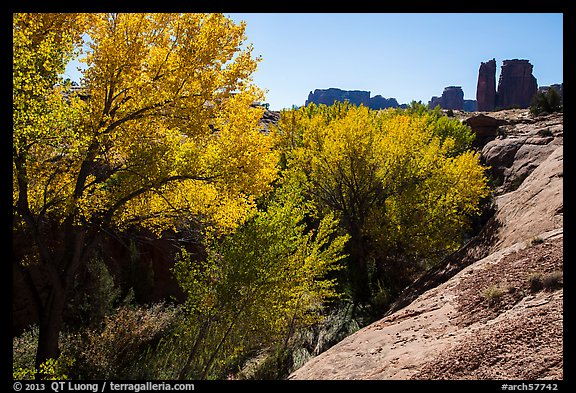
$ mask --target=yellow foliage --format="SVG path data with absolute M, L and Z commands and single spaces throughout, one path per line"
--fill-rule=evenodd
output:
M 488 195 L 487 180 L 477 152 L 463 148 L 472 139 L 470 130 L 455 120 L 446 120 L 434 112 L 415 113 L 393 110 L 373 111 L 363 106 L 357 107 L 338 103 L 330 107 L 310 105 L 299 110 L 283 112 L 275 136 L 277 145 L 285 154 L 287 167 L 300 171 L 307 179 L 302 181 L 319 211 L 331 211 L 339 213 L 345 227 L 357 236 L 369 236 L 381 251 L 394 250 L 400 245 L 405 252 L 424 253 L 428 251 L 450 250 L 457 246 L 470 215 L 477 212 L 479 201 Z
M 197 220 L 217 231 L 229 231 L 246 219 L 254 208 L 254 199 L 266 193 L 277 175 L 276 158 L 270 137 L 258 132 L 261 110 L 250 106 L 253 101 L 262 100 L 262 93 L 250 83 L 258 61 L 252 57 L 252 48 L 241 49 L 245 27 L 219 14 L 112 14 L 14 14 L 14 177 L 14 207 L 18 215 L 48 216 L 61 222 L 72 220 L 77 226 L 89 224 L 93 227 L 110 224 L 121 227 L 136 224 L 144 225 L 159 231 L 180 224 L 183 218 Z M 82 81 L 89 99 L 81 100 L 54 86 L 68 60 L 80 52 L 82 34 L 90 38 L 83 61 L 88 65 Z

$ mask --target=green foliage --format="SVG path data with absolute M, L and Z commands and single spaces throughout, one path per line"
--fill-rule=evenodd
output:
M 250 105 L 263 99 L 263 92 L 252 84 L 251 76 L 260 60 L 252 55 L 252 45 L 245 45 L 245 23 L 236 24 L 224 15 L 217 13 L 106 13 L 83 14 L 61 13 L 14 13 L 13 18 L 13 119 L 12 140 L 13 168 L 13 229 L 29 239 L 30 245 L 23 260 L 55 274 L 46 274 L 46 291 L 54 296 L 39 296 L 44 320 L 39 326 L 52 334 L 40 334 L 37 364 L 58 356 L 57 332 L 61 331 L 68 293 L 80 268 L 86 264 L 93 248 L 100 241 L 103 232 L 136 227 L 146 227 L 158 234 L 196 221 L 205 233 L 230 233 L 256 211 L 256 199 L 270 192 L 277 176 L 276 157 L 271 138 L 260 132 L 259 121 L 264 110 Z M 68 61 L 82 53 L 83 37 L 89 37 L 88 50 L 80 60 L 87 63 L 82 80 L 86 95 L 84 100 L 68 92 L 61 76 Z
M 561 98 L 557 91 L 553 88 L 549 88 L 546 92 L 538 92 L 534 97 L 531 104 L 530 109 L 530 113 L 534 115 L 549 114 L 555 112 L 559 112 L 563 110 L 563 107 L 561 102 Z
M 43 380 L 64 380 L 68 379 L 67 375 L 61 371 L 61 359 L 56 360 L 51 358 L 44 362 L 40 365 L 39 372 Z M 13 379 L 18 380 L 30 380 L 35 378 L 36 372 L 35 368 L 28 368 L 26 369 L 20 368 L 13 370 Z
M 30 380 L 35 379 L 37 372 L 45 380 L 63 380 L 68 379 L 68 375 L 70 371 L 75 363 L 75 359 L 72 355 L 65 351 L 59 359 L 49 359 L 41 364 L 38 370 L 34 367 L 35 359 L 35 355 L 39 331 L 37 325 L 25 331 L 19 336 L 13 338 L 13 379 L 18 380 Z
M 121 289 L 115 282 L 113 277 L 108 268 L 101 258 L 94 257 L 89 260 L 81 273 L 76 278 L 73 290 L 73 294 L 68 305 L 67 314 L 72 321 L 76 321 L 78 325 L 86 325 L 97 326 L 103 321 L 104 317 L 112 313 L 121 300 Z
M 326 300 L 335 297 L 334 281 L 326 278 L 327 273 L 338 269 L 346 236 L 334 236 L 336 222 L 330 215 L 322 219 L 316 228 L 309 230 L 304 223 L 307 212 L 302 200 L 290 185 L 286 185 L 277 194 L 266 210 L 258 213 L 232 235 L 212 241 L 207 260 L 194 262 L 184 250 L 174 269 L 174 273 L 187 296 L 187 318 L 181 338 L 190 344 L 188 358 L 180 372 L 179 378 L 220 378 L 232 367 L 242 361 L 253 350 L 270 346 L 283 346 L 298 327 L 310 325 L 319 319 L 318 312 Z
M 500 299 L 504 294 L 504 290 L 499 287 L 501 286 L 496 285 L 492 285 L 486 289 L 483 293 L 484 297 L 488 300 L 488 305 L 491 307 L 497 304 Z

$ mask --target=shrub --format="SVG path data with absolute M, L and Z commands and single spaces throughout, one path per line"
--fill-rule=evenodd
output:
M 147 365 L 142 363 L 144 353 L 159 343 L 162 337 L 168 335 L 175 325 L 179 314 L 179 307 L 156 304 L 146 308 L 136 308 L 120 307 L 115 314 L 106 317 L 103 329 L 99 330 L 89 330 L 83 334 L 81 340 L 78 344 L 78 359 L 75 377 L 81 379 L 108 379 L 112 378 L 137 379 L 146 372 Z
M 529 276 L 528 281 L 531 292 L 536 292 L 542 290 L 552 291 L 561 287 L 562 287 L 563 275 L 562 271 L 554 271 L 546 274 L 538 273 L 534 273 Z
M 561 287 L 562 287 L 563 276 L 563 272 L 559 271 L 554 271 L 547 274 L 542 277 L 542 284 L 544 289 L 550 291 L 552 291 Z
M 539 237 L 535 237 L 530 240 L 530 245 L 533 246 L 544 243 L 544 239 L 543 239 Z
M 530 109 L 530 113 L 534 115 L 548 114 L 556 112 L 562 111 L 561 97 L 555 89 L 550 88 L 545 92 L 538 92 L 534 97 L 531 104 Z
M 16 380 L 33 380 L 37 371 L 35 367 L 35 357 L 39 331 L 37 326 L 33 326 L 19 336 L 13 338 L 13 378 Z M 49 359 L 40 366 L 40 372 L 43 376 L 43 379 L 52 380 L 61 380 L 68 379 L 68 373 L 74 363 L 74 359 L 71 354 L 64 350 L 68 346 L 62 346 L 63 351 L 59 359 Z M 68 338 L 61 334 L 60 340 L 65 342 Z
M 554 135 L 552 131 L 551 131 L 549 127 L 543 129 L 541 129 L 537 131 L 537 134 L 542 137 L 549 137 Z
M 118 305 L 121 294 L 121 289 L 116 284 L 113 276 L 109 271 L 105 263 L 101 258 L 96 257 L 90 259 L 75 281 L 71 300 L 66 311 L 67 320 L 69 324 L 88 325 L 94 327 L 98 326 L 103 320 L 105 316 L 110 314 L 114 311 L 114 307 Z
M 491 307 L 495 305 L 500 299 L 504 293 L 504 291 L 497 285 L 491 285 L 491 286 L 487 288 L 484 292 L 484 296 L 488 301 L 488 305 Z
M 531 292 L 535 292 L 539 291 L 543 288 L 542 275 L 539 273 L 533 273 L 528 277 L 529 288 Z

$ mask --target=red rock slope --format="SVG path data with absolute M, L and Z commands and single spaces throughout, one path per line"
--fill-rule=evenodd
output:
M 503 130 L 507 134 L 485 145 L 485 151 L 516 141 L 523 146 L 528 146 L 534 159 L 522 166 L 521 181 L 511 182 L 519 186 L 506 189 L 496 199 L 496 210 L 488 242 L 482 244 L 481 257 L 439 285 L 426 291 L 405 307 L 358 331 L 310 361 L 290 375 L 289 379 L 563 379 L 563 373 L 563 165 L 562 116 L 553 115 L 532 121 L 519 121 L 519 112 L 498 114 L 514 117 Z M 506 175 L 510 181 L 514 164 L 528 158 L 519 147 Z M 549 139 L 530 144 L 530 139 L 544 135 Z M 542 127 L 555 118 L 553 131 Z

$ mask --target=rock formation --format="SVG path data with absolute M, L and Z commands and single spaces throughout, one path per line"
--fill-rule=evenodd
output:
M 487 62 L 481 62 L 478 79 L 476 97 L 478 111 L 492 111 L 495 109 L 496 99 L 496 60 L 493 59 Z
M 483 147 L 484 145 L 498 136 L 499 128 L 502 125 L 506 124 L 506 120 L 497 119 L 480 113 L 472 116 L 463 121 L 464 124 L 469 126 L 476 135 L 473 145 L 474 147 L 479 148 Z
M 502 134 L 482 147 L 482 158 L 501 179 L 502 185 L 496 189 L 493 215 L 478 235 L 449 258 L 446 264 L 431 270 L 407 289 L 383 318 L 357 331 L 292 373 L 289 379 L 484 379 L 563 380 L 563 115 L 557 113 L 537 118 L 530 118 L 527 110 L 496 111 L 494 120 L 506 121 L 499 126 Z
M 563 103 L 563 83 L 559 84 L 553 84 L 549 86 L 542 86 L 538 88 L 538 92 L 540 93 L 541 92 L 546 93 L 549 89 L 553 89 L 554 90 L 558 93 L 560 97 L 561 103 Z
M 330 88 L 328 89 L 317 89 L 309 93 L 308 99 L 306 100 L 305 105 L 310 103 L 331 105 L 336 101 L 341 102 L 348 101 L 352 104 L 357 105 L 363 105 L 373 109 L 382 109 L 392 107 L 394 108 L 400 106 L 395 98 L 386 99 L 380 95 L 376 95 L 375 97 L 370 97 L 370 92 L 368 91 L 353 90 L 349 91 L 336 88 Z
M 429 102 L 429 107 L 432 108 L 436 107 L 438 105 L 443 109 L 453 109 L 460 110 L 464 109 L 464 94 L 462 88 L 459 86 L 449 86 L 444 89 L 441 97 L 433 97 Z
M 538 89 L 536 78 L 532 75 L 533 67 L 528 60 L 518 59 L 508 60 L 504 60 L 501 69 L 497 91 L 495 87 L 496 61 L 493 59 L 485 63 L 483 61 L 480 66 L 478 80 L 476 98 L 477 96 L 478 111 L 492 111 L 496 109 L 521 108 L 527 108 L 531 105 L 532 100 Z
M 387 99 L 380 95 L 376 95 L 376 96 L 370 98 L 367 105 L 369 108 L 377 110 L 378 109 L 391 108 L 395 108 L 400 106 L 395 98 L 391 98 Z
M 473 112 L 477 111 L 477 101 L 475 100 L 466 100 L 465 98 L 463 106 L 463 110 L 467 112 Z
M 496 103 L 496 107 L 501 109 L 514 108 L 528 108 L 538 88 L 536 78 L 532 75 L 533 65 L 527 60 L 513 59 L 515 60 L 504 60 L 501 70 L 498 86 Z
M 270 125 L 277 125 L 280 118 L 280 111 L 271 111 L 267 109 L 265 109 L 265 110 L 260 121 L 261 129 L 262 133 L 268 134 L 270 131 Z

